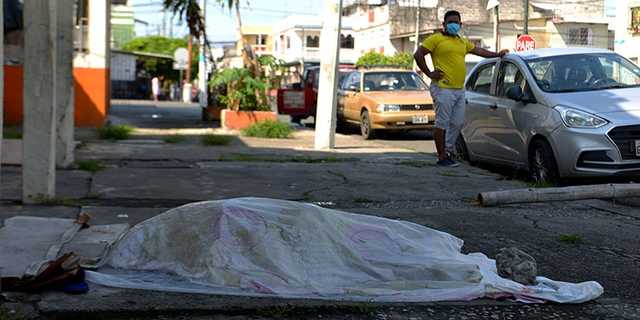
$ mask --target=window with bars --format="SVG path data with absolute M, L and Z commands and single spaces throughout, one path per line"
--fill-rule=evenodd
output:
M 569 30 L 569 43 L 567 44 L 574 45 L 592 45 L 592 31 L 588 28 L 573 28 Z
M 640 7 L 632 7 L 631 10 L 630 14 L 631 18 L 630 25 L 630 29 L 635 33 L 640 33 Z
M 307 36 L 306 39 L 306 46 L 309 48 L 319 48 L 319 37 L 317 36 Z

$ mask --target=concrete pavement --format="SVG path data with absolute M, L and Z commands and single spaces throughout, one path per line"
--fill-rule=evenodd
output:
M 120 123 L 132 123 L 140 128 L 131 140 L 118 142 L 96 140 L 87 131 L 81 135 L 83 143 L 76 152 L 77 160 L 96 160 L 106 168 L 94 173 L 77 170 L 58 170 L 58 197 L 37 205 L 25 206 L 20 203 L 20 166 L 2 168 L 3 182 L 0 197 L 0 220 L 17 215 L 73 217 L 82 211 L 93 215 L 92 224 L 123 223 L 135 224 L 170 208 L 190 202 L 244 196 L 268 197 L 311 202 L 333 208 L 410 221 L 451 233 L 465 240 L 465 252 L 482 252 L 493 257 L 501 247 L 518 246 L 538 259 L 541 274 L 554 279 L 574 282 L 597 280 L 605 287 L 605 295 L 599 301 L 577 306 L 544 305 L 532 306 L 485 300 L 468 303 L 398 304 L 389 305 L 334 303 L 315 301 L 268 299 L 173 294 L 92 286 L 88 295 L 70 296 L 53 292 L 1 304 L 0 308 L 20 310 L 33 317 L 43 316 L 63 319 L 94 317 L 125 319 L 301 319 L 305 318 L 340 319 L 640 319 L 640 296 L 634 285 L 640 278 L 640 211 L 631 200 L 626 205 L 598 200 L 485 208 L 477 206 L 472 199 L 479 192 L 527 187 L 525 182 L 508 180 L 491 172 L 465 165 L 454 169 L 437 168 L 433 155 L 374 141 L 363 141 L 358 136 L 338 135 L 336 151 L 318 152 L 313 150 L 313 130 L 299 130 L 291 140 L 267 140 L 235 136 L 230 145 L 209 147 L 200 144 L 198 135 L 222 130 L 196 120 L 193 106 L 113 105 L 112 116 Z M 182 134 L 187 138 L 178 144 L 163 143 L 162 136 Z M 561 235 L 574 235 L 580 240 L 575 244 L 561 241 Z M 8 313 L 0 311 L 0 320 Z

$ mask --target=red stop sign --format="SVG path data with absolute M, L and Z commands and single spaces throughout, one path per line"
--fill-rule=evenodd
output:
M 524 34 L 518 37 L 516 44 L 516 51 L 523 51 L 535 49 L 535 40 L 529 35 Z

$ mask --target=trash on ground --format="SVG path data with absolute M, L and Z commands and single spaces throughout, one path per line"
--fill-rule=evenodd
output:
M 581 303 L 597 298 L 603 293 L 602 285 L 592 281 L 576 284 L 555 281 L 542 277 L 536 277 L 535 284 L 527 286 L 499 276 L 495 261 L 481 253 L 461 254 L 463 241 L 449 234 L 409 222 L 344 212 L 304 203 L 260 198 L 235 199 L 194 203 L 170 210 L 133 227 L 113 249 L 108 259 L 108 266 L 97 272 L 87 271 L 87 280 L 98 284 L 117 287 L 178 292 L 358 301 L 404 302 L 449 301 L 456 300 L 467 301 L 479 298 L 508 298 L 529 303 L 551 301 L 562 303 Z
M 537 264 L 534 258 L 520 249 L 513 247 L 510 248 L 502 248 L 496 257 L 496 262 L 498 273 L 501 277 L 506 278 L 525 285 L 536 285 L 537 269 Z

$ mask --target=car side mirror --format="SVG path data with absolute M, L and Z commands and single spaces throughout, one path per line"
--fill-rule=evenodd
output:
M 357 93 L 358 89 L 357 86 L 353 85 L 349 85 L 347 89 L 349 91 L 356 91 Z
M 508 98 L 516 101 L 527 102 L 525 98 L 524 94 L 522 90 L 519 86 L 514 86 L 512 87 L 511 87 L 507 90 L 506 95 Z

